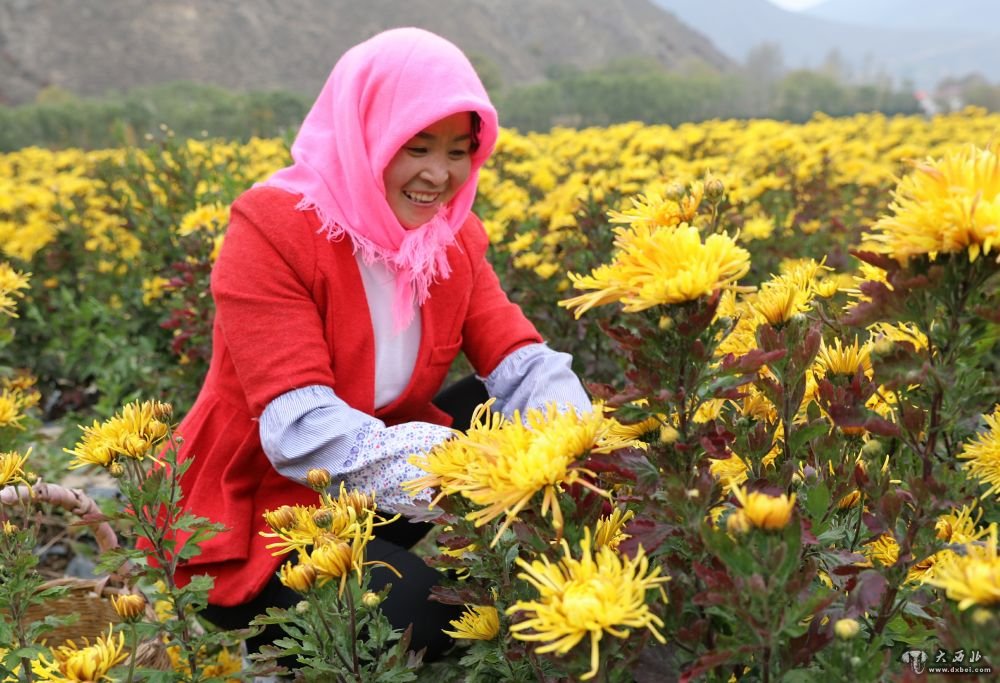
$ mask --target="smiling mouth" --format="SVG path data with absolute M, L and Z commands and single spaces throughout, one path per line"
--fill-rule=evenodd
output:
M 425 206 L 433 205 L 440 196 L 440 193 L 434 193 L 416 192 L 403 190 L 403 195 L 409 200 L 417 204 Z

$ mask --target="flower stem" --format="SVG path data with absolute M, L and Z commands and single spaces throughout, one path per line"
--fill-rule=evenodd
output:
M 129 666 L 127 679 L 127 683 L 133 683 L 137 655 L 138 637 L 136 626 L 133 622 L 130 625 L 130 645 Z

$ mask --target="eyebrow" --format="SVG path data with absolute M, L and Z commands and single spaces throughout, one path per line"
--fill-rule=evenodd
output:
M 424 131 L 422 131 L 414 135 L 415 138 L 419 138 L 429 140 L 433 140 L 437 138 L 437 136 L 431 133 Z M 464 134 L 454 138 L 453 141 L 458 142 L 467 140 L 471 140 L 472 137 L 471 134 Z

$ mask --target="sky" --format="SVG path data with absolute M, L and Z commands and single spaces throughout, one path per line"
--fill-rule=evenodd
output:
M 796 10 L 805 8 L 817 4 L 823 0 L 769 0 L 774 4 L 790 10 Z

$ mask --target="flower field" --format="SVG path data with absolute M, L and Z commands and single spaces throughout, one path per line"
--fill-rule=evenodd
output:
M 264 521 L 276 552 L 289 554 L 280 579 L 303 596 L 300 608 L 259 616 L 289 633 L 272 654 L 299 657 L 305 680 L 572 681 L 877 681 L 921 674 L 939 665 L 984 678 L 1000 665 L 1000 144 L 1000 116 L 970 110 L 931 119 L 866 115 L 794 125 L 773 121 L 719 121 L 670 127 L 633 124 L 525 135 L 506 130 L 481 178 L 477 206 L 493 245 L 491 257 L 502 282 L 553 347 L 570 352 L 596 403 L 593 414 L 541 410 L 507 419 L 485 404 L 470 430 L 411 460 L 427 473 L 409 487 L 436 489 L 433 506 L 406 512 L 437 525 L 426 558 L 448 576 L 437 597 L 467 609 L 452 625 L 461 645 L 448 661 L 422 665 L 405 654 L 407 635 L 392 632 L 367 584 L 364 545 L 388 516 L 363 492 L 332 491 L 327 472 L 311 472 L 317 505 L 270 511 Z M 30 620 L 20 605 L 47 600 L 31 549 L 40 541 L 30 496 L 0 508 L 0 680 L 207 680 L 239 677 L 238 634 L 206 630 L 197 617 L 206 584 L 174 585 L 173 529 L 193 534 L 182 554 L 219 529 L 185 514 L 172 479 L 172 422 L 190 406 L 209 358 L 212 314 L 207 276 L 226 229 L 227 206 L 242 190 L 288 162 L 283 141 L 180 141 L 168 132 L 147 147 L 99 151 L 25 149 L 0 158 L 0 488 L 60 481 L 70 467 L 103 470 L 117 478 L 122 501 L 104 513 L 122 538 L 145 537 L 158 561 L 147 566 L 129 546 L 104 553 L 100 567 L 127 575 L 156 608 L 151 616 L 137 599 L 115 599 L 120 622 L 85 642 L 47 643 L 48 624 Z M 170 653 L 167 671 L 132 655 L 151 641 Z M 84 423 L 56 441 L 42 436 L 41 422 Z M 260 673 L 274 666 L 265 656 L 254 664 Z

